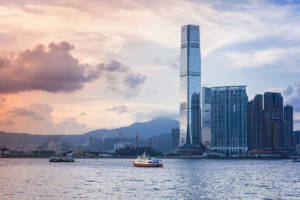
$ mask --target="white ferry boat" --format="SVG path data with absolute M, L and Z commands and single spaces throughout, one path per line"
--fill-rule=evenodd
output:
M 154 157 L 146 157 L 145 152 L 144 152 L 142 156 L 138 156 L 138 157 L 133 163 L 134 166 L 137 167 L 163 167 L 163 162 Z

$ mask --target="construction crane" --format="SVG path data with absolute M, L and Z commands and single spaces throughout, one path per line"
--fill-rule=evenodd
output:
M 117 128 L 116 130 L 118 133 L 119 134 L 116 140 L 115 139 L 116 143 L 116 151 L 117 149 L 117 144 L 120 138 L 121 138 L 122 130 L 120 133 Z

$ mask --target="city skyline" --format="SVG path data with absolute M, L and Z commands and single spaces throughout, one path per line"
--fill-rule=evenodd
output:
M 202 86 L 208 87 L 232 85 L 247 85 L 247 92 L 249 99 L 253 99 L 255 95 L 267 92 L 280 92 L 284 98 L 283 104 L 294 106 L 294 130 L 300 129 L 300 87 L 298 75 L 299 33 L 299 4 L 295 1 L 250 1 L 242 2 L 228 1 L 224 2 L 214 1 L 154 1 L 150 3 L 146 1 L 122 1 L 118 3 L 106 2 L 86 2 L 82 1 L 69 3 L 41 1 L 37 3 L 29 0 L 24 2 L 12 1 L 0 4 L 0 17 L 10 20 L 0 22 L 1 29 L 0 66 L 0 130 L 8 132 L 24 132 L 32 134 L 81 134 L 97 129 L 127 126 L 135 122 L 147 121 L 159 117 L 165 117 L 179 120 L 179 81 L 180 27 L 185 24 L 198 24 L 201 28 Z

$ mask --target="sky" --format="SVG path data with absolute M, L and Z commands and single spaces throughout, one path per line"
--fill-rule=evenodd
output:
M 188 24 L 200 25 L 200 43 L 202 63 L 202 86 L 210 87 L 217 86 L 246 85 L 249 101 L 256 95 L 266 92 L 281 92 L 285 103 L 294 107 L 294 129 L 300 130 L 300 1 L 292 0 L 256 0 L 250 1 L 226 0 L 150 0 L 101 0 L 76 1 L 48 0 L 12 0 L 8 1 L 0 0 L 0 131 L 39 134 L 82 134 L 92 130 L 103 128 L 110 129 L 129 125 L 135 122 L 144 122 L 160 117 L 179 119 L 179 66 L 181 26 Z

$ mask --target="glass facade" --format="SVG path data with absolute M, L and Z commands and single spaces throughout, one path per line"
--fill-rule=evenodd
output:
M 202 132 L 202 142 L 205 147 L 210 147 L 211 139 L 211 119 L 210 121 L 211 115 L 211 88 L 203 87 L 202 90 L 202 129 L 201 134 Z
M 181 27 L 181 42 L 180 65 L 180 136 L 179 147 L 188 146 L 190 145 L 195 147 L 200 146 L 201 142 L 201 111 L 200 107 L 201 85 L 201 66 L 200 47 L 199 26 L 193 25 L 186 25 Z
M 244 154 L 248 151 L 247 142 L 247 106 L 248 98 L 246 92 L 246 86 L 229 86 L 225 87 L 212 87 L 211 102 L 211 149 L 220 151 L 230 155 L 235 155 Z

